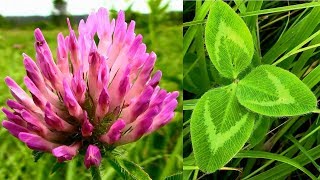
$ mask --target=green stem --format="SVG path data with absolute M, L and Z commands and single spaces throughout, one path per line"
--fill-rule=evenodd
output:
M 75 159 L 71 161 L 67 164 L 66 176 L 66 180 L 71 180 L 73 179 L 75 175 L 75 171 L 77 162 L 77 159 Z
M 317 109 L 312 112 L 315 113 L 320 114 L 320 109 Z
M 199 169 L 198 169 L 194 171 L 193 180 L 197 180 L 198 175 L 199 171 Z
M 94 166 L 93 165 L 90 169 L 92 177 L 93 180 L 101 180 L 101 176 L 99 167 Z

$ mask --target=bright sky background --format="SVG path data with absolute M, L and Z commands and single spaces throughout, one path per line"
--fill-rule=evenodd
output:
M 119 10 L 121 9 L 126 10 L 129 5 L 133 2 L 134 3 L 132 9 L 136 11 L 144 13 L 148 13 L 149 9 L 147 4 L 147 0 L 67 0 L 67 9 L 70 14 L 75 15 L 80 15 L 87 14 L 93 11 L 98 9 L 100 7 L 105 7 L 111 9 Z M 44 16 L 50 15 L 53 10 L 53 0 L 0 0 L 0 14 L 3 16 L 31 16 L 35 15 Z M 169 10 L 174 11 L 183 11 L 183 0 L 163 0 L 163 3 L 169 2 Z

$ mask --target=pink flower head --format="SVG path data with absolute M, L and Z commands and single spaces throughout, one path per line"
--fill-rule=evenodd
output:
M 101 161 L 100 149 L 111 150 L 117 146 L 135 141 L 146 135 L 151 133 L 170 122 L 174 115 L 174 111 L 177 106 L 178 92 L 171 92 L 161 89 L 158 85 L 162 75 L 161 71 L 152 73 L 156 59 L 156 53 L 146 53 L 146 45 L 142 42 L 143 36 L 134 34 L 135 22 L 126 23 L 123 10 L 119 12 L 116 19 L 109 20 L 109 13 L 106 9 L 102 8 L 88 16 L 87 21 L 81 20 L 78 27 L 78 34 L 73 30 L 68 20 L 69 33 L 66 37 L 59 33 L 57 37 L 58 43 L 56 61 L 40 29 L 36 29 L 34 33 L 35 39 L 36 62 L 23 53 L 26 75 L 24 82 L 30 93 L 25 92 L 12 78 L 6 76 L 5 81 L 15 100 L 8 100 L 7 104 L 13 110 L 3 109 L 3 111 L 8 118 L 1 123 L 10 133 L 22 141 L 30 148 L 38 151 L 51 152 L 60 162 L 70 160 L 80 152 L 86 152 L 85 159 L 85 164 L 87 168 L 91 166 L 98 166 Z M 100 41 L 95 42 L 96 36 Z

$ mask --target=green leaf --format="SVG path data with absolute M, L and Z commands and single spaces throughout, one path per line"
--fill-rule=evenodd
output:
M 231 160 L 234 155 L 241 149 L 247 140 L 248 140 L 253 129 L 254 121 L 254 115 L 250 113 L 238 103 L 235 96 L 236 88 L 236 83 L 226 87 L 214 89 L 207 92 L 202 96 L 196 105 L 191 118 L 190 129 L 191 127 L 191 137 L 196 163 L 203 172 L 213 172 L 222 167 Z
M 293 74 L 281 68 L 269 65 L 263 65 L 256 68 L 243 79 L 238 83 L 237 93 L 237 97 L 240 103 L 247 108 L 257 113 L 268 116 L 280 117 L 285 116 L 292 116 L 304 114 L 308 113 L 315 110 L 317 102 L 316 98 L 309 88 L 302 82 Z
M 255 123 L 253 132 L 249 140 L 250 146 L 253 147 L 259 143 L 265 138 L 267 133 L 268 133 L 271 123 L 271 119 L 272 118 L 260 115 L 259 116 L 259 117 Z
M 191 176 L 193 172 L 193 170 L 187 170 L 183 171 L 183 180 L 190 180 L 191 178 Z
M 125 179 L 142 180 L 151 180 L 151 179 L 147 173 L 138 165 L 133 162 L 117 156 L 108 158 L 108 160 L 111 165 L 116 171 L 119 175 Z
M 50 174 L 53 174 L 57 171 L 65 167 L 66 165 L 66 163 L 62 162 L 63 163 L 56 162 L 53 166 L 51 170 Z
M 229 78 L 236 78 L 240 72 L 244 70 L 251 62 L 254 50 L 253 45 L 252 37 L 246 25 L 242 19 L 235 13 L 229 5 L 221 1 L 215 1 L 210 10 L 205 30 L 205 40 L 207 49 L 210 59 L 222 76 Z
M 181 172 L 177 173 L 173 175 L 166 177 L 165 180 L 183 180 L 183 174 L 184 173 Z
M 183 159 L 183 165 L 186 166 L 195 166 L 195 159 L 193 154 L 192 152 L 189 156 Z
M 211 85 L 213 87 L 219 87 L 229 85 L 234 81 L 231 79 L 229 79 L 220 75 L 219 71 L 218 71 L 209 58 L 206 59 L 208 73 L 209 75 L 210 81 L 212 82 Z
M 37 151 L 36 150 L 32 151 L 32 154 L 34 158 L 34 162 L 37 162 L 44 154 L 45 153 L 41 151 Z
M 197 57 L 196 54 L 189 53 L 185 55 L 183 62 L 183 75 L 184 73 L 183 79 L 184 85 L 183 83 L 183 88 L 189 92 L 196 94 L 200 94 L 206 91 L 209 87 L 209 85 L 208 80 L 204 81 L 209 77 L 205 77 L 205 76 L 202 72 L 201 74 L 202 69 L 201 69 L 199 61 L 200 61 L 200 58 Z

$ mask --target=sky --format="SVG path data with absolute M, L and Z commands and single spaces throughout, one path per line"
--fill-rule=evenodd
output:
M 97 10 L 100 7 L 105 7 L 109 9 L 121 10 L 126 10 L 128 6 L 132 3 L 134 3 L 132 9 L 139 12 L 144 13 L 148 13 L 149 9 L 147 4 L 147 0 L 66 0 L 67 4 L 68 4 L 67 9 L 68 13 L 75 15 L 79 15 L 88 14 L 93 11 Z M 51 14 L 53 10 L 53 0 L 0 0 L 0 14 L 3 16 L 32 16 L 36 15 L 41 16 L 47 16 Z M 163 3 L 169 2 L 169 6 L 168 10 L 175 11 L 182 11 L 183 7 L 183 0 L 163 0 Z

